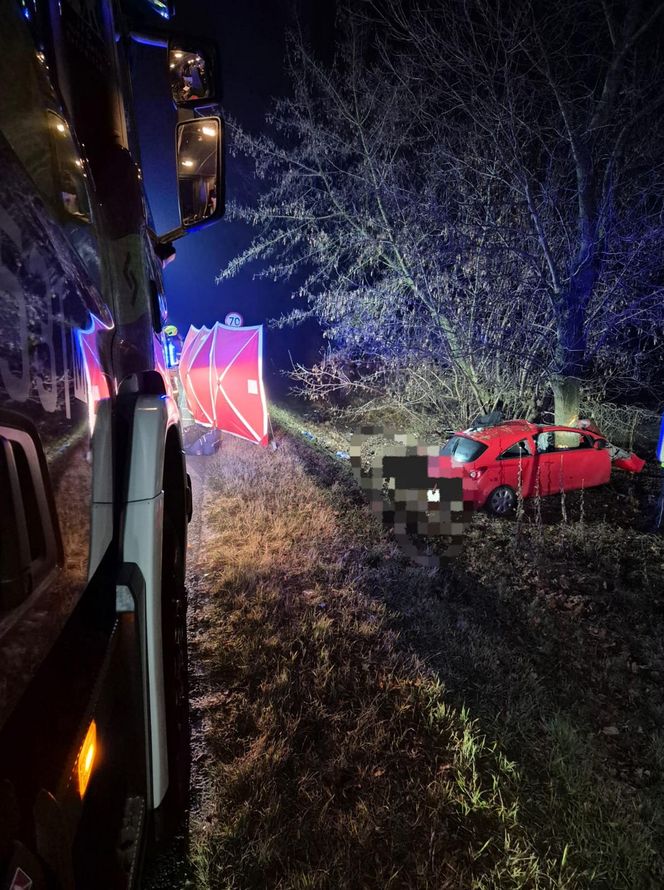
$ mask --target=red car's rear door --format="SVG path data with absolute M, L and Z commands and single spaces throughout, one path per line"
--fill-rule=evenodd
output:
M 503 442 L 500 446 L 502 450 L 496 459 L 486 471 L 482 479 L 482 488 L 487 495 L 498 486 L 507 485 L 516 491 L 520 490 L 523 497 L 531 496 L 534 480 L 534 471 L 535 459 L 533 442 L 529 437 L 522 437 L 503 448 Z

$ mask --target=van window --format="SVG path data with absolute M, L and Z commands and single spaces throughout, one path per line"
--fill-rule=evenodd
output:
M 21 500 L 27 535 L 29 552 L 31 562 L 44 557 L 46 551 L 43 524 L 43 519 L 40 513 L 39 504 L 35 487 L 35 483 L 25 450 L 18 442 L 12 440 L 11 444 L 20 490 Z
M 6 16 L 2 28 L 7 30 L 3 44 L 4 52 L 0 56 L 0 82 L 11 85 L 0 103 L 0 130 L 50 209 L 55 214 L 98 289 L 101 283 L 100 262 L 89 193 L 90 185 L 84 159 L 64 115 L 42 48 L 32 44 L 26 22 L 19 16 Z
M 83 161 L 75 145 L 66 119 L 55 111 L 48 110 L 47 115 L 49 130 L 53 145 L 56 162 L 57 190 L 58 188 L 62 207 L 69 215 L 83 222 L 91 223 L 91 215 L 90 204 L 85 182 L 87 174 L 84 168 Z
M 0 490 L 3 496 L 2 508 L 0 512 L 0 615 L 22 602 L 26 593 L 20 557 L 22 530 L 19 526 L 19 519 L 15 508 L 16 492 L 16 480 L 10 473 L 13 465 L 11 443 L 0 436 Z
M 61 548 L 53 504 L 47 493 L 48 480 L 46 466 L 36 434 L 24 429 L 0 426 L 0 480 L 4 497 L 0 529 L 0 615 L 17 607 L 53 572 L 61 560 Z

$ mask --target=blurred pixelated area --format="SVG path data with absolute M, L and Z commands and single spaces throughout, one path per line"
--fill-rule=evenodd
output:
M 438 568 L 442 561 L 448 561 L 460 555 L 462 549 L 464 528 L 469 521 L 472 509 L 471 502 L 464 502 L 462 478 L 442 478 L 431 475 L 434 459 L 439 456 L 441 446 L 423 443 L 411 434 L 403 434 L 377 426 L 363 428 L 352 436 L 349 452 L 353 473 L 364 492 L 368 495 L 373 512 L 382 514 L 383 525 L 394 528 L 395 538 L 403 552 L 417 564 L 430 568 Z M 431 541 L 420 543 L 414 540 L 415 536 L 441 539 L 432 553 Z

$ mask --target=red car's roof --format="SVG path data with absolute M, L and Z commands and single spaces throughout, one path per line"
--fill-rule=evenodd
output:
M 511 420 L 495 426 L 475 430 L 471 429 L 463 431 L 457 434 L 484 442 L 514 434 L 535 434 L 541 431 L 542 427 L 524 420 Z
M 526 434 L 535 435 L 539 433 L 556 430 L 587 434 L 604 438 L 601 434 L 589 430 L 553 424 L 537 424 L 524 420 L 511 420 L 491 427 L 461 431 L 456 435 L 462 435 L 472 439 L 486 443 L 512 435 Z

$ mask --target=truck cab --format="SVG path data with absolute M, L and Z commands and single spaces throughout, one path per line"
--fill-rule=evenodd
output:
M 178 411 L 164 357 L 162 331 L 167 315 L 162 273 L 177 237 L 214 222 L 223 214 L 222 121 L 218 111 L 214 48 L 163 29 L 170 5 L 145 1 L 157 11 L 155 33 L 136 32 L 131 9 L 108 0 L 0 0 L 0 235 L 0 888 L 99 888 L 136 887 L 148 844 L 162 842 L 182 827 L 188 795 L 188 719 L 185 568 L 187 522 L 192 512 Z M 163 99 L 174 120 L 181 226 L 161 237 L 154 232 L 144 188 L 132 109 L 131 46 L 146 39 L 163 48 L 164 66 L 170 66 L 171 93 Z

